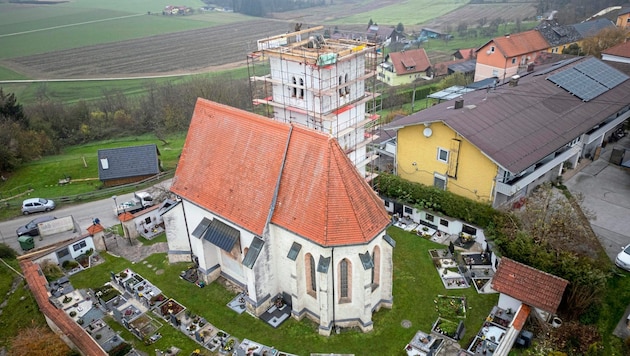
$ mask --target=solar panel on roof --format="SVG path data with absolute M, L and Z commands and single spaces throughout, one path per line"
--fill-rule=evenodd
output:
M 547 79 L 572 94 L 578 97 L 584 101 L 588 101 L 606 92 L 610 88 L 608 88 L 597 81 L 584 74 L 573 67 L 550 76 Z
M 607 88 L 611 89 L 622 83 L 630 77 L 617 70 L 594 58 L 591 58 L 583 62 L 577 64 L 574 68 L 578 71 L 592 79 L 600 83 Z
M 577 64 L 573 67 L 551 75 L 547 79 L 571 93 L 584 101 L 588 101 L 593 99 L 611 89 L 626 81 L 629 77 L 604 63 L 594 58 L 590 58 Z

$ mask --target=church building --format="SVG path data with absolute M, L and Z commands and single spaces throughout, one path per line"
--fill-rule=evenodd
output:
M 396 243 L 385 232 L 391 221 L 382 201 L 363 178 L 334 137 L 298 124 L 278 122 L 258 115 L 202 99 L 198 99 L 171 189 L 178 197 L 178 203 L 163 214 L 169 249 L 168 255 L 171 262 L 194 261 L 201 280 L 209 284 L 221 276 L 238 286 L 243 291 L 247 312 L 259 317 L 280 297 L 291 309 L 291 316 L 297 319 L 307 317 L 319 323 L 319 334 L 329 335 L 335 327 L 358 327 L 365 332 L 373 329 L 372 315 L 382 307 L 392 307 L 393 249 Z

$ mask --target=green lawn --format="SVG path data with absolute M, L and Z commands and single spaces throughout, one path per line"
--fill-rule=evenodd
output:
M 45 320 L 38 307 L 33 296 L 25 285 L 24 281 L 20 278 L 14 293 L 8 294 L 14 281 L 18 276 L 1 262 L 0 265 L 0 303 L 6 300 L 7 304 L 2 307 L 3 312 L 0 316 L 0 348 L 8 346 L 10 339 L 17 335 L 18 330 L 33 325 L 45 325 Z M 19 271 L 19 265 L 15 259 L 10 260 L 4 259 L 10 266 Z
M 465 323 L 467 331 L 462 341 L 463 346 L 476 334 L 492 307 L 497 301 L 498 295 L 479 295 L 473 287 L 463 290 L 448 290 L 444 288 L 428 253 L 429 249 L 446 247 L 392 227 L 388 232 L 398 243 L 394 251 L 394 306 L 391 310 L 383 309 L 374 315 L 374 331 L 366 334 L 354 331 L 348 331 L 328 337 L 318 336 L 316 325 L 306 319 L 300 322 L 290 319 L 276 329 L 245 313 L 239 315 L 225 306 L 235 296 L 217 283 L 213 283 L 201 289 L 179 278 L 180 272 L 189 266 L 184 263 L 169 265 L 165 254 L 154 254 L 141 263 L 132 264 L 125 260 L 105 255 L 106 263 L 74 275 L 70 278 L 75 288 L 96 288 L 108 281 L 110 271 L 118 272 L 126 268 L 131 268 L 156 285 L 169 297 L 173 298 L 195 313 L 204 317 L 211 323 L 240 339 L 247 338 L 293 353 L 305 355 L 311 352 L 393 355 L 404 355 L 402 349 L 418 330 L 430 331 L 431 325 L 438 317 L 433 300 L 439 295 L 466 296 L 468 308 Z M 197 347 L 194 343 L 190 345 L 182 345 L 183 354 L 187 354 Z M 156 347 L 167 347 L 160 344 L 147 347 L 136 344 L 140 349 L 149 352 Z M 401 327 L 402 320 L 412 321 L 412 327 L 408 329 Z M 158 275 L 148 264 L 164 272 Z M 162 333 L 170 338 L 172 334 L 167 330 L 168 334 Z
M 49 29 L 40 31 L 0 37 L 0 59 L 5 59 L 86 46 L 139 38 L 168 33 L 210 27 L 212 23 L 204 21 L 193 21 L 183 17 L 172 17 L 159 15 L 153 16 L 146 15 L 122 18 L 115 18 L 105 21 L 85 24 L 81 24 L 82 20 L 76 14 L 70 17 L 72 21 L 77 21 L 76 25 Z M 125 14 L 107 11 L 112 16 L 119 16 Z M 39 28 L 45 29 L 47 27 L 43 26 Z
M 151 134 L 141 136 L 122 138 L 103 141 L 67 148 L 62 155 L 46 156 L 39 160 L 28 163 L 12 174 L 6 182 L 0 182 L 0 198 L 10 197 L 29 189 L 33 190 L 31 195 L 53 198 L 97 191 L 102 185 L 98 178 L 97 153 L 99 149 L 113 148 L 149 144 L 156 144 L 160 152 L 160 159 L 165 170 L 173 170 L 183 147 L 185 135 L 181 134 L 174 135 L 168 139 L 169 145 L 165 145 Z M 2 203 L 4 204 L 0 208 L 0 220 L 20 214 L 19 208 L 22 196 Z M 69 176 L 73 179 L 70 184 L 59 186 L 56 182 L 65 176 Z M 10 204 L 8 209 L 5 203 Z
M 370 19 L 379 24 L 397 25 L 398 23 L 402 23 L 406 25 L 415 25 L 420 24 L 438 17 L 468 4 L 468 0 L 446 0 L 442 1 L 424 0 L 407 0 L 396 4 L 338 19 L 328 24 L 344 23 L 345 24 L 367 24 Z

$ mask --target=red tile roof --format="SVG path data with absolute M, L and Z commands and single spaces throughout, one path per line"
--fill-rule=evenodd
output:
M 39 265 L 34 263 L 29 260 L 21 260 L 20 266 L 30 289 L 33 294 L 41 312 L 49 318 L 59 329 L 80 350 L 82 354 L 93 356 L 104 355 L 108 355 L 86 331 L 82 328 L 62 310 L 58 309 L 49 302 L 49 294 L 47 288 L 47 281 L 40 269 Z
M 87 228 L 87 230 L 90 235 L 94 235 L 94 234 L 105 230 L 103 226 L 100 224 L 93 224 Z
M 466 59 L 466 60 L 470 59 L 474 59 L 476 56 L 476 48 L 467 48 L 465 49 L 460 49 L 454 52 L 453 56 L 458 59 Z
M 188 134 L 171 189 L 176 194 L 261 237 L 269 219 L 272 223 L 321 245 L 328 246 L 363 243 L 376 237 L 391 222 L 382 202 L 356 170 L 335 139 L 302 126 L 277 122 L 255 114 L 205 100 L 198 99 Z
M 535 307 L 555 314 L 560 303 L 565 289 L 569 282 L 566 280 L 507 258 L 502 258 L 498 268 L 493 278 L 492 288 L 497 291 L 505 294 L 533 307 Z
M 624 42 L 612 47 L 602 51 L 601 53 L 604 54 L 621 57 L 630 58 L 630 41 L 624 41 Z
M 520 331 L 523 327 L 529 315 L 531 310 L 529 306 L 525 304 L 521 304 L 521 306 L 518 311 L 512 322 L 512 327 Z
M 408 50 L 401 52 L 394 52 L 389 54 L 390 60 L 394 66 L 397 75 L 412 73 L 424 72 L 430 68 L 431 64 L 424 48 L 418 48 L 420 49 Z M 414 68 L 408 69 L 410 67 Z
M 541 34 L 536 29 L 495 38 L 489 42 L 494 42 L 496 46 L 506 58 L 512 57 L 525 54 L 537 52 L 548 49 L 550 46 Z

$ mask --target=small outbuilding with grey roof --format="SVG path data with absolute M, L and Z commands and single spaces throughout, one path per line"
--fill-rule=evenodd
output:
M 161 170 L 161 163 L 159 159 L 159 150 L 155 144 L 148 144 L 150 145 L 135 146 L 98 150 L 98 168 L 99 180 L 107 187 L 116 186 L 140 181 L 159 174 Z

